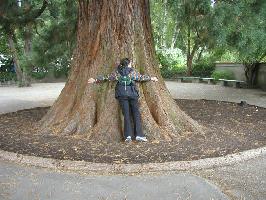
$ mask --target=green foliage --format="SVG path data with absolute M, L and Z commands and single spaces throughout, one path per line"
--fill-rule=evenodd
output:
M 266 56 L 266 25 L 265 21 L 266 17 L 266 1 L 256 0 L 238 0 L 234 1 L 219 1 L 214 7 L 214 13 L 218 16 L 211 26 L 213 26 L 211 34 L 214 35 L 215 39 L 216 46 L 222 48 L 227 49 L 231 52 L 237 52 L 237 59 L 244 64 L 245 68 L 245 74 L 247 81 L 248 85 L 251 87 L 255 86 L 258 67 L 256 67 Z
M 2 55 L 0 55 L 0 82 L 4 82 L 12 80 L 15 80 L 16 82 L 16 75 L 14 67 L 12 63 L 12 60 L 8 57 L 6 57 Z
M 44 0 L 26 1 L 28 0 L 20 1 L 20 5 L 17 0 L 2 0 L 4 1 L 0 3 L 0 27 L 5 34 L 9 34 L 13 31 L 18 28 L 23 28 L 29 24 L 31 23 L 35 23 L 37 18 L 39 18 L 46 8 L 49 3 L 48 4 L 49 1 Z
M 186 68 L 184 65 L 183 67 L 179 67 L 170 69 L 166 67 L 162 67 L 160 68 L 161 74 L 163 78 L 170 78 L 168 79 L 175 78 L 180 76 L 184 76 L 186 73 Z
M 210 0 L 195 0 L 191 1 L 175 0 L 151 0 L 152 9 L 151 16 L 153 28 L 153 33 L 155 42 L 156 50 L 161 51 L 167 49 L 172 49 L 176 48 L 180 50 L 185 61 L 189 58 L 196 67 L 195 72 L 197 75 L 199 72 L 199 66 L 203 65 L 202 63 L 196 64 L 201 61 L 201 55 L 209 50 L 214 48 L 212 35 L 209 32 L 211 28 L 210 23 L 216 16 L 214 15 Z M 190 62 L 182 62 L 182 66 L 188 65 L 191 69 Z M 211 71 L 208 73 L 202 73 L 205 74 L 210 74 L 212 70 L 208 70 L 204 67 L 203 71 Z M 166 71 L 171 71 L 171 69 L 167 69 Z M 186 70 L 190 72 L 190 69 Z
M 200 62 L 198 63 L 194 65 L 193 64 L 192 74 L 193 76 L 200 77 L 210 77 L 213 73 L 215 69 L 215 67 L 214 63 L 208 62 Z
M 31 77 L 38 80 L 45 78 L 45 77 L 48 73 L 48 69 L 44 67 L 34 67 L 32 71 L 31 72 Z
M 2 32 L 0 32 L 0 54 L 6 56 L 8 56 L 10 54 L 9 50 L 8 43 L 7 39 L 6 34 L 5 34 Z
M 172 13 L 176 13 L 176 22 L 179 29 L 179 33 L 177 36 L 177 43 L 178 47 L 185 53 L 187 53 L 189 48 L 193 49 L 196 46 L 200 47 L 204 47 L 208 45 L 210 35 L 208 34 L 209 28 L 209 22 L 212 18 L 212 12 L 211 5 L 209 0 L 196 0 L 192 1 L 172 0 L 168 0 L 171 4 Z M 187 42 L 189 39 L 191 43 L 189 47 Z
M 225 70 L 221 71 L 214 71 L 211 76 L 213 78 L 217 81 L 217 80 L 221 79 L 225 79 L 230 80 L 235 79 L 233 72 Z
M 213 66 L 214 61 L 233 61 L 242 62 L 249 66 L 253 66 L 250 64 L 266 60 L 266 25 L 265 21 L 266 17 L 266 1 L 258 0 L 237 0 L 233 1 L 225 0 L 217 1 L 212 8 L 210 0 L 195 0 L 191 1 L 177 0 L 151 0 L 151 19 L 155 44 L 161 66 L 161 71 L 163 76 L 169 78 L 179 75 L 184 75 L 187 71 L 185 67 L 186 63 L 187 55 L 192 54 L 194 48 L 192 75 L 208 77 L 214 69 Z M 60 77 L 65 76 L 68 72 L 73 50 L 76 43 L 77 1 L 66 0 L 64 1 L 59 0 L 49 1 L 38 0 L 34 1 L 23 1 L 22 7 L 19 7 L 16 0 L 3 0 L 0 4 L 0 53 L 10 57 L 11 53 L 8 48 L 7 43 L 7 33 L 14 32 L 14 39 L 20 63 L 23 69 L 28 70 L 34 67 L 47 69 L 51 69 L 56 77 Z M 24 53 L 24 45 L 27 31 L 31 33 L 32 52 L 26 55 Z M 33 72 L 33 77 L 42 78 L 47 72 Z M 46 8 L 41 15 L 40 12 Z
M 192 73 L 193 76 L 202 77 L 210 77 L 213 72 L 215 69 L 215 64 L 216 60 L 218 60 L 221 56 L 220 52 L 218 51 L 214 51 L 214 50 L 202 54 L 199 60 L 199 58 L 196 60 L 198 61 L 193 64 Z
M 16 80 L 16 74 L 11 72 L 0 72 L 0 82 L 6 82 L 7 81 Z
M 57 4 L 60 9 L 57 10 L 56 18 L 51 17 L 47 17 L 45 23 L 39 30 L 39 35 L 34 36 L 33 47 L 34 52 L 33 57 L 33 62 L 35 66 L 44 66 L 47 68 L 54 67 L 54 71 L 55 77 L 60 77 L 67 74 L 68 72 L 73 50 L 75 46 L 76 41 L 76 37 L 77 9 L 77 5 L 76 1 L 69 1 L 57 1 Z
M 37 72 L 31 72 L 31 77 L 38 80 L 45 78 L 45 77 L 47 74 L 47 72 L 41 71 Z
M 163 77 L 166 78 L 174 78 L 180 76 L 185 76 L 187 72 L 186 64 L 185 63 L 185 59 L 180 50 L 176 49 L 175 50 L 171 49 L 167 50 L 167 49 L 163 51 L 157 51 L 157 55 L 161 65 L 160 69 Z M 215 69 L 215 67 L 214 63 L 218 56 L 214 52 L 213 54 L 207 53 L 209 54 L 204 53 L 200 61 L 193 65 L 192 75 L 195 76 L 206 77 L 210 77 L 212 73 Z
M 68 66 L 64 65 L 63 66 L 54 68 L 54 76 L 57 78 L 63 77 L 67 77 L 69 72 L 69 68 L 70 69 Z
M 160 70 L 163 77 L 166 78 L 176 78 L 174 77 L 182 76 L 186 74 L 186 68 L 184 63 L 184 59 L 181 54 L 180 55 L 178 51 L 173 51 L 161 51 L 158 53 L 157 54 L 158 59 L 161 65 L 161 66 Z
M 0 44 L 1 54 L 10 55 L 11 53 L 5 50 L 7 45 L 7 35 L 12 33 L 19 58 L 20 67 L 25 71 L 31 72 L 33 68 L 47 68 L 54 67 L 53 72 L 56 77 L 66 76 L 64 75 L 68 73 L 69 64 L 72 57 L 72 52 L 75 45 L 75 40 L 77 17 L 77 2 L 69 0 L 63 1 L 59 0 L 51 1 L 42 0 L 30 1 L 23 1 L 20 7 L 16 0 L 4 0 L 4 4 L 0 3 L 0 12 L 5 14 L 0 16 L 0 27 L 5 34 L 0 34 Z M 32 76 L 38 79 L 42 78 L 47 72 L 39 72 L 33 71 Z M 24 48 L 25 41 L 28 41 L 31 47 L 31 50 L 25 53 Z
M 151 21 L 153 29 L 153 38 L 155 42 L 156 49 L 167 48 L 171 47 L 172 45 L 175 30 L 176 26 L 175 15 L 171 12 L 169 10 L 169 6 L 170 6 L 168 2 L 164 0 L 165 1 L 159 0 L 152 0 L 150 4 L 151 8 Z
M 173 68 L 177 66 L 181 66 L 185 65 L 185 58 L 182 53 L 179 49 L 164 49 L 160 50 L 157 50 L 157 54 L 161 64 L 164 66 L 169 66 L 167 67 Z
M 250 73 L 249 77 L 252 78 L 256 72 L 253 67 L 258 63 L 266 60 L 266 5 L 266 1 L 256 0 L 216 1 L 212 7 L 209 0 L 195 0 L 191 1 L 175 0 L 151 0 L 151 16 L 156 50 L 174 48 L 178 48 L 182 50 L 183 56 L 190 56 L 192 59 L 194 70 L 192 71 L 193 75 L 199 75 L 210 76 L 213 65 L 205 64 L 201 57 L 202 51 L 203 54 L 207 52 L 211 53 L 215 52 L 217 61 L 242 62 L 245 66 L 245 71 Z M 163 73 L 171 74 L 174 68 L 170 61 L 167 65 L 162 63 L 163 67 Z M 212 60 L 205 63 L 212 63 Z
M 45 0 L 38 0 L 34 1 L 26 0 L 21 1 L 11 0 L 4 0 L 0 4 L 0 30 L 4 33 L 6 38 L 8 38 L 9 44 L 12 44 L 12 51 L 9 51 L 10 57 L 12 56 L 14 60 L 16 60 L 18 72 L 23 71 L 20 77 L 22 77 L 18 81 L 20 86 L 31 85 L 27 78 L 30 74 L 32 67 L 31 49 L 31 45 L 33 34 L 33 30 L 37 23 L 40 19 L 47 6 L 49 1 Z
M 215 37 L 215 42 L 217 46 L 222 47 L 231 51 L 237 52 L 238 59 L 244 63 L 253 63 L 260 62 L 266 55 L 266 25 L 265 21 L 266 17 L 266 1 L 256 0 L 251 0 L 247 1 L 243 0 L 238 0 L 236 1 L 219 1 L 214 7 L 214 11 L 217 16 L 211 25 L 213 26 L 211 34 Z
M 226 62 L 240 62 L 238 55 L 238 53 L 234 51 L 222 50 L 221 54 L 217 60 L 215 61 Z

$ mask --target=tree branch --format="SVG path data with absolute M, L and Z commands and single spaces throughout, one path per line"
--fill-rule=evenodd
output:
M 3 25 L 8 25 L 9 23 L 9 26 L 14 25 L 19 26 L 24 25 L 33 21 L 37 18 L 43 13 L 46 8 L 48 4 L 48 0 L 43 0 L 43 4 L 42 4 L 41 8 L 34 10 L 30 12 L 27 11 L 28 14 L 26 16 L 25 13 L 24 13 L 19 16 L 11 17 L 9 17 L 3 13 L 0 13 L 0 23 Z
M 29 13 L 28 17 L 27 14 L 24 19 L 21 19 L 21 22 L 25 24 L 26 24 L 33 21 L 37 18 L 43 13 L 46 8 L 48 4 L 48 0 L 43 0 L 43 3 L 41 8 L 36 10 L 34 10 L 30 13 Z
M 190 55 L 192 56 L 190 57 L 194 57 L 194 55 L 196 51 L 198 49 L 198 45 L 197 41 L 194 45 Z

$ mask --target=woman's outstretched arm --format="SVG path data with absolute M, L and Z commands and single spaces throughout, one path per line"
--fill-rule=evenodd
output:
M 143 75 L 138 72 L 139 71 L 133 70 L 133 73 L 132 71 L 130 75 L 132 79 L 132 80 L 141 82 L 148 81 L 158 81 L 157 77 L 152 77 L 148 75 Z
M 91 77 L 88 81 L 89 84 L 94 83 L 100 83 L 106 81 L 114 81 L 118 80 L 117 72 L 115 71 L 111 72 L 113 73 L 104 76 L 102 75 L 97 76 L 97 77 L 96 79 L 92 78 Z

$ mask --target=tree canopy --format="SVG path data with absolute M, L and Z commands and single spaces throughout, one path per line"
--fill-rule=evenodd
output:
M 244 63 L 246 67 L 246 75 L 250 85 L 254 84 L 257 63 L 262 62 L 265 58 L 266 47 L 265 43 L 266 25 L 266 2 L 259 0 L 235 0 L 237 1 L 225 0 L 214 1 L 206 0 L 194 0 L 190 1 L 180 0 L 150 0 L 151 10 L 150 14 L 153 30 L 153 37 L 156 49 L 159 54 L 162 52 L 166 55 L 172 52 L 176 57 L 175 65 L 186 65 L 188 74 L 191 75 L 195 65 L 202 62 L 212 62 L 219 59 L 223 54 L 230 55 L 226 57 Z M 29 1 L 31 0 L 3 0 L 0 4 L 0 26 L 1 32 L 0 43 L 1 53 L 11 57 L 15 50 L 17 55 L 17 64 L 25 74 L 30 74 L 33 69 L 38 68 L 50 71 L 61 69 L 68 71 L 69 65 L 76 42 L 78 6 L 76 1 L 66 0 L 57 0 L 53 1 L 43 0 Z M 14 45 L 13 51 L 10 44 L 12 38 Z M 167 55 L 166 60 L 172 60 Z
M 237 53 L 237 59 L 245 65 L 246 77 L 250 86 L 255 84 L 256 73 L 258 65 L 266 56 L 266 1 L 254 0 L 247 1 L 239 0 L 236 1 L 219 1 L 215 5 L 214 9 L 215 15 L 220 16 L 215 19 L 212 25 L 212 33 L 215 37 L 215 42 L 217 46 L 224 49 L 228 49 Z

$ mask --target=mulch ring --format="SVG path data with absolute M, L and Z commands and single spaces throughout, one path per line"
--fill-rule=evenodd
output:
M 0 115 L 0 149 L 17 153 L 41 157 L 72 160 L 82 160 L 91 162 L 106 163 L 140 163 L 161 162 L 187 160 L 193 160 L 211 157 L 216 157 L 238 152 L 245 150 L 261 147 L 266 145 L 266 109 L 259 107 L 249 105 L 243 106 L 234 103 L 204 100 L 175 100 L 181 109 L 202 125 L 208 128 L 205 137 L 198 135 L 187 135 L 180 138 L 179 142 L 167 142 L 161 141 L 142 143 L 133 142 L 129 144 L 123 142 L 111 143 L 83 140 L 71 137 L 60 137 L 53 135 L 37 135 L 34 126 L 45 114 L 49 108 L 36 108 Z

